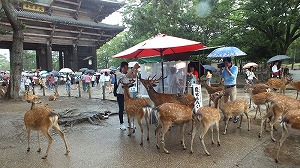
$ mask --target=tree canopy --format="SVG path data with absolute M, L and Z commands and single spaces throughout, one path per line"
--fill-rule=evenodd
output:
M 289 1 L 281 0 L 247 0 L 243 1 L 235 0 L 186 0 L 170 1 L 164 0 L 160 1 L 156 0 L 129 0 L 123 11 L 123 23 L 128 28 L 120 37 L 112 39 L 109 43 L 112 44 L 108 49 L 106 44 L 98 50 L 98 54 L 106 56 L 108 62 L 112 61 L 111 56 L 159 33 L 163 33 L 174 36 L 202 42 L 208 46 L 217 46 L 221 45 L 228 46 L 237 46 L 247 53 L 250 57 L 246 58 L 250 60 L 265 60 L 275 55 L 279 54 L 294 53 L 287 50 L 292 50 L 294 45 L 299 46 L 296 42 L 300 35 L 300 17 L 300 1 L 294 0 Z M 99 54 L 105 50 L 105 54 Z M 123 45 L 118 44 L 121 40 Z

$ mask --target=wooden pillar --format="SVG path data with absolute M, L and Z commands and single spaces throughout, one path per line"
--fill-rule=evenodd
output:
M 71 58 L 70 56 L 71 65 L 71 69 L 74 71 L 78 71 L 78 49 L 76 44 L 73 44 L 72 53 Z
M 52 46 L 49 41 L 48 43 L 47 41 L 46 52 L 46 69 L 47 71 L 51 71 L 53 69 L 52 66 Z
M 65 66 L 64 65 L 63 62 L 64 64 L 63 59 L 63 53 L 60 49 L 59 54 L 59 69 L 61 69 Z
M 97 50 L 96 46 L 93 46 L 92 49 L 92 57 L 93 55 L 92 59 L 93 57 L 92 62 L 92 67 L 91 68 L 96 71 L 97 71 L 97 51 L 95 50 Z
M 38 69 L 40 69 L 47 70 L 46 53 L 46 49 L 45 45 L 40 45 L 40 46 L 36 52 L 37 70 Z

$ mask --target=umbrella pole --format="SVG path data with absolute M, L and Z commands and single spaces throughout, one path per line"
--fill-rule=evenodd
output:
M 163 63 L 163 50 L 160 50 L 161 60 L 162 76 L 162 91 L 164 94 L 164 76 Z

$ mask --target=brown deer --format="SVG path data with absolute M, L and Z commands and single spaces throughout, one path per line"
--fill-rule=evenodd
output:
M 196 132 L 198 132 L 198 131 L 200 127 L 200 122 L 202 126 L 202 127 L 199 138 L 207 155 L 210 156 L 210 153 L 207 151 L 204 140 L 204 136 L 205 136 L 209 128 L 211 127 L 212 137 L 212 144 L 214 144 L 213 131 L 213 125 L 216 125 L 217 133 L 217 138 L 218 146 L 220 146 L 219 131 L 219 126 L 220 116 L 219 107 L 215 108 L 213 107 L 205 106 L 200 108 L 199 108 L 195 114 L 193 116 L 193 127 L 191 143 L 191 153 L 194 153 L 193 148 L 193 143 Z
M 142 146 L 143 144 L 143 132 L 142 119 L 144 116 L 146 121 L 147 127 L 147 140 L 149 140 L 149 123 L 150 107 L 151 107 L 146 99 L 142 98 L 131 98 L 130 95 L 129 91 L 129 87 L 133 86 L 133 82 L 135 81 L 131 81 L 128 83 L 124 83 L 122 80 L 121 82 L 122 86 L 124 90 L 124 100 L 125 112 L 127 113 L 128 121 L 129 125 L 131 125 L 131 119 L 134 117 L 136 117 L 141 130 L 141 141 L 140 145 Z M 129 130 L 128 136 L 131 136 L 132 132 L 132 130 L 130 127 Z
M 300 81 L 296 81 L 296 82 L 291 81 L 290 84 L 297 92 L 296 99 L 298 99 L 298 97 L 300 90 Z
M 237 99 L 233 101 L 227 102 L 225 104 L 225 99 L 224 94 L 226 94 L 227 93 L 222 93 L 216 98 L 218 101 L 219 107 L 222 112 L 224 116 L 225 122 L 225 129 L 223 134 L 225 135 L 227 132 L 228 123 L 230 118 L 233 117 L 240 116 L 240 123 L 238 127 L 239 128 L 241 128 L 241 126 L 243 118 L 243 114 L 245 114 L 247 118 L 248 122 L 248 131 L 250 131 L 250 119 L 248 113 L 249 112 L 248 107 L 248 100 L 243 98 Z
M 26 92 L 24 92 L 22 100 L 25 101 L 32 103 L 30 102 L 34 101 L 38 99 L 38 96 L 37 95 Z
M 157 107 L 162 104 L 167 103 L 178 103 L 189 106 L 191 108 L 195 107 L 194 106 L 194 96 L 191 94 L 173 94 L 159 93 L 155 91 L 154 86 L 155 88 L 157 81 L 163 78 L 161 77 L 158 79 L 154 79 L 155 77 L 154 75 L 151 80 L 149 76 L 147 80 L 146 79 L 142 79 L 140 75 L 139 74 L 139 79 L 143 85 L 146 89 L 150 98 L 154 103 L 156 107 Z
M 266 105 L 266 101 L 268 97 L 275 95 L 277 94 L 275 93 L 270 92 L 270 89 L 268 85 L 262 84 L 252 84 L 254 85 L 249 85 L 244 87 L 245 92 L 249 92 L 250 94 L 250 102 L 249 109 L 251 106 L 252 100 L 256 107 L 256 112 L 254 118 L 255 121 L 258 111 L 260 112 L 260 118 L 261 116 L 261 112 L 260 105 Z
M 50 95 L 48 100 L 51 101 L 55 101 L 57 99 L 58 95 L 57 91 L 56 93 L 55 91 L 54 94 Z
M 271 140 L 275 142 L 277 140 L 274 138 L 273 131 L 274 125 L 278 120 L 281 116 L 285 115 L 288 111 L 296 109 L 300 109 L 300 102 L 295 99 L 291 98 L 287 96 L 279 95 L 271 97 L 270 96 L 267 100 L 270 104 L 269 108 L 267 110 L 267 114 L 264 116 L 263 117 L 261 121 L 261 129 L 259 135 L 258 134 L 259 138 L 262 136 L 263 123 L 265 122 L 267 118 L 270 118 L 270 123 L 269 121 L 270 129 Z
M 213 98 L 212 99 L 211 95 L 217 92 L 223 91 L 225 89 L 224 85 L 220 85 L 216 87 L 214 87 L 207 85 L 207 82 L 205 81 L 200 82 L 202 83 L 204 87 L 207 91 L 209 96 L 209 100 L 208 103 L 209 101 L 209 106 L 211 106 L 211 101 Z
M 169 129 L 172 125 L 183 125 L 182 128 L 182 140 L 181 142 L 183 146 L 183 149 L 186 149 L 184 137 L 186 124 L 190 121 L 191 121 L 193 112 L 192 113 L 192 109 L 188 106 L 176 103 L 165 103 L 161 105 L 152 109 L 155 113 L 158 120 L 158 125 L 155 130 L 156 140 L 157 140 L 156 145 L 156 146 L 159 150 L 158 135 L 158 131 L 160 131 L 160 135 L 161 139 L 162 147 L 165 153 L 169 154 L 169 152 L 165 147 L 165 142 L 164 140 L 165 134 Z
M 268 80 L 268 84 L 271 90 L 272 89 L 279 89 L 280 93 L 284 93 L 282 94 L 285 95 L 286 86 L 292 81 L 290 78 L 283 78 L 279 79 L 275 78 L 269 78 Z
M 294 110 L 289 111 L 283 116 L 282 121 L 282 135 L 279 141 L 278 149 L 277 151 L 277 155 L 275 161 L 278 162 L 279 162 L 279 157 L 280 149 L 285 140 L 287 139 L 288 135 L 288 130 L 294 129 L 298 131 L 300 130 L 300 110 L 298 109 L 296 109 Z
M 52 142 L 53 141 L 51 135 L 50 137 L 49 130 L 51 126 L 63 139 L 65 144 L 66 150 L 65 156 L 66 154 L 67 156 L 69 152 L 69 148 L 64 134 L 60 129 L 59 125 L 58 124 L 58 118 L 57 114 L 54 113 L 53 110 L 47 107 L 41 106 L 35 106 L 35 102 L 32 102 L 32 109 L 31 109 L 25 113 L 24 118 L 24 123 L 26 128 L 27 136 L 27 142 L 28 146 L 27 150 L 29 153 L 30 149 L 30 134 L 31 130 L 34 130 L 38 132 L 38 152 L 41 152 L 40 141 L 40 137 L 39 135 L 40 131 L 45 135 L 48 140 L 48 146 L 45 154 L 42 158 L 44 159 L 47 158 L 49 150 L 50 150 Z

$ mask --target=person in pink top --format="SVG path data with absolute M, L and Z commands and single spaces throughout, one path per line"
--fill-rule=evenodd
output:
M 91 78 L 90 73 L 86 75 L 85 76 L 86 90 L 87 91 L 91 81 Z

